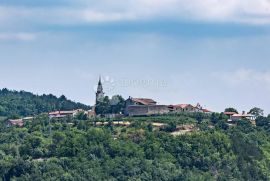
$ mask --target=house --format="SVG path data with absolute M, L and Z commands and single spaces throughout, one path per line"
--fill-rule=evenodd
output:
M 166 114 L 170 112 L 168 106 L 164 105 L 131 105 L 126 108 L 126 115 L 131 116 L 144 116 L 157 115 Z
M 50 118 L 61 118 L 69 116 L 73 117 L 77 115 L 79 112 L 84 111 L 80 109 L 76 110 L 66 111 L 58 111 L 50 112 L 49 115 Z
M 126 101 L 126 107 L 124 113 L 128 116 L 147 116 L 151 115 L 164 114 L 169 113 L 169 110 L 168 106 L 164 105 L 157 105 L 157 102 L 152 99 L 146 98 L 135 98 L 129 97 Z
M 239 113 L 234 112 L 223 112 L 224 115 L 228 116 L 230 120 L 232 120 L 232 116 Z
M 158 103 L 152 99 L 146 98 L 135 98 L 129 97 L 126 101 L 126 106 L 133 105 L 143 105 L 147 106 L 151 105 L 155 105 Z
M 30 121 L 34 119 L 34 117 L 24 117 L 26 118 L 16 119 L 12 119 L 8 120 L 7 125 L 10 126 L 14 126 L 23 127 L 26 121 Z
M 91 109 L 93 110 L 88 110 L 87 113 L 88 118 L 92 118 L 97 116 L 96 115 L 95 108 Z
M 7 125 L 10 126 L 14 126 L 23 127 L 24 126 L 24 122 L 23 119 L 10 119 L 9 121 L 8 119 Z
M 255 116 L 251 114 L 246 114 L 244 110 L 242 113 L 243 114 L 235 114 L 231 116 L 231 120 L 234 121 L 236 121 L 246 119 L 252 121 L 256 120 L 255 119 Z
M 224 112 L 223 114 L 227 115 L 228 116 L 229 116 L 228 122 L 231 123 L 235 123 L 237 121 L 245 119 L 251 121 L 253 124 L 255 120 L 255 116 L 251 114 L 246 114 L 244 110 L 242 113 L 243 114 L 241 114 L 234 112 Z
M 198 102 L 196 106 L 194 106 L 191 104 L 183 104 L 173 105 L 169 105 L 168 107 L 171 113 L 172 112 L 192 112 L 190 113 L 195 112 L 207 113 L 211 113 L 213 112 L 205 108 L 203 108 Z
M 202 110 L 196 106 L 194 106 L 190 104 L 180 104 L 176 105 L 170 105 L 168 106 L 171 111 L 174 112 L 202 112 Z
M 204 113 L 206 113 L 209 114 L 213 112 L 207 109 L 204 109 L 203 107 L 202 112 Z

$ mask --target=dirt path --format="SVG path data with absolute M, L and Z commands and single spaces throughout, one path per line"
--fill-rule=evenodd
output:
M 121 121 L 117 122 L 119 121 L 115 121 L 111 123 L 114 125 L 128 126 L 131 125 L 131 122 L 127 121 Z M 160 127 L 158 128 L 166 126 L 168 124 L 163 123 L 153 122 L 154 123 L 150 123 L 155 127 Z M 96 122 L 96 125 L 100 126 L 103 125 L 107 125 L 110 123 L 108 122 Z
M 191 133 L 197 130 L 195 127 L 195 125 L 191 124 L 187 124 L 185 125 L 177 126 L 177 130 L 171 133 L 171 135 L 176 136 L 182 135 L 186 134 Z
M 195 125 L 193 124 L 187 124 L 185 125 L 179 125 L 177 126 L 177 130 L 173 132 L 169 133 L 174 136 L 175 136 L 187 134 L 192 132 L 196 131 Z M 131 122 L 127 121 L 116 121 L 112 122 L 113 125 L 120 126 L 130 126 L 131 124 Z M 165 126 L 168 124 L 163 123 L 155 122 L 150 123 L 155 127 L 160 128 Z M 107 125 L 110 123 L 108 122 L 96 122 L 96 125 L 100 126 Z

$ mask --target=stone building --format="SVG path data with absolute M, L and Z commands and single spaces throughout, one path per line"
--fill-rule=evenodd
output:
M 96 95 L 96 103 L 104 98 L 105 93 L 104 93 L 102 84 L 101 80 L 101 76 L 99 79 Z
M 170 105 L 169 108 L 171 112 L 201 112 L 201 110 L 196 106 L 194 106 L 190 104 L 179 104 L 177 105 Z
M 210 110 L 203 108 L 199 103 L 195 106 L 194 106 L 190 104 L 186 104 L 170 105 L 168 106 L 171 113 L 172 112 L 192 112 L 190 113 L 194 112 L 209 113 L 213 113 Z
M 154 115 L 170 113 L 169 112 L 168 106 L 164 105 L 157 105 L 157 102 L 151 99 L 145 98 L 133 98 L 129 97 L 126 101 L 125 115 L 130 116 L 145 116 Z
M 168 106 L 164 105 L 132 105 L 127 107 L 127 112 L 126 112 L 128 116 L 144 116 L 157 115 L 166 114 L 170 112 L 168 108 Z
M 147 98 L 135 98 L 129 97 L 126 101 L 126 106 L 135 105 L 146 105 L 144 106 L 148 105 L 146 106 L 152 105 L 156 105 L 157 103 L 157 102 L 151 99 Z

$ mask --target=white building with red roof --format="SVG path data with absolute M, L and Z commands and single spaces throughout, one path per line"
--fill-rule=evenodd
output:
M 8 124 L 7 122 L 8 126 L 14 126 L 23 127 L 24 126 L 24 122 L 23 119 L 12 119 L 8 120 Z
M 16 119 L 10 119 L 7 121 L 7 125 L 10 126 L 14 126 L 23 127 L 25 123 L 25 122 L 30 121 L 31 121 L 35 118 L 33 117 L 24 117 L 26 118 Z
M 232 112 L 223 112 L 223 114 L 227 115 L 229 117 L 228 122 L 230 123 L 234 123 L 240 120 L 247 120 L 251 121 L 252 124 L 255 124 L 255 116 L 251 114 L 247 114 L 244 110 L 240 115 L 240 113 Z
M 48 113 L 50 118 L 61 118 L 69 116 L 73 117 L 77 115 L 79 112 L 84 111 L 80 109 L 77 110 L 63 111 L 56 111 Z

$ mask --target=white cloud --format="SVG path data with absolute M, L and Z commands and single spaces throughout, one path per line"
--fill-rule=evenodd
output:
M 30 33 L 0 33 L 0 41 L 3 40 L 21 41 L 32 41 L 36 39 L 36 34 Z
M 106 20 L 110 21 L 112 20 L 119 21 L 123 20 L 146 19 L 161 18 L 176 19 L 189 19 L 199 21 L 228 22 L 233 22 L 257 24 L 261 24 L 270 23 L 270 0 L 256 0 L 258 1 L 250 0 L 137 0 L 133 1 L 129 0 L 122 0 L 108 1 L 99 1 L 92 10 L 91 5 L 86 6 L 91 13 L 94 9 L 95 14 L 102 14 L 101 19 L 99 15 L 92 18 L 94 22 L 101 20 L 103 22 Z
M 260 71 L 249 69 L 238 69 L 238 70 L 230 72 L 216 73 L 214 73 L 214 76 L 227 83 L 228 85 L 237 87 L 248 86 L 259 85 L 263 88 L 267 87 L 266 88 L 270 89 L 270 71 Z
M 200 21 L 223 22 L 229 22 L 255 24 L 266 24 L 270 23 L 270 0 L 188 0 L 113 0 L 101 0 L 97 2 L 80 0 L 79 1 L 75 1 L 70 5 L 63 6 L 41 7 L 1 6 L 0 2 L 0 22 L 11 20 L 19 22 L 23 20 L 32 22 L 59 23 L 93 23 L 119 21 L 127 21 L 164 18 L 180 20 L 182 19 Z
M 117 13 L 119 12 L 106 13 L 94 11 L 86 11 L 88 10 L 81 12 L 82 16 L 82 20 L 84 20 L 88 22 L 109 22 L 118 21 L 129 20 L 133 20 L 137 19 L 137 16 L 135 14 L 129 13 Z

